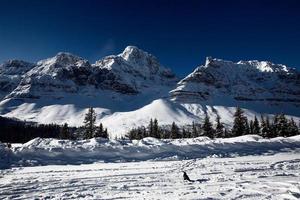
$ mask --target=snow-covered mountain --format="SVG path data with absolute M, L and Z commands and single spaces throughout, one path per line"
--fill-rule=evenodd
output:
M 24 74 L 35 66 L 33 63 L 30 63 L 19 60 L 10 60 L 2 64 L 0 64 L 0 97 L 1 99 L 8 94 L 14 89 L 17 87 L 21 80 Z
M 200 100 L 205 101 L 222 98 L 225 96 L 229 96 L 233 99 L 240 101 L 264 101 L 272 104 L 276 104 L 280 102 L 290 102 L 296 104 L 300 104 L 300 73 L 295 70 L 284 65 L 263 61 L 242 61 L 235 63 L 218 59 L 207 58 L 205 64 L 198 67 L 189 75 L 178 83 L 178 87 L 174 90 L 170 92 L 174 98 L 182 101 L 197 102 Z
M 119 93 L 131 95 L 136 94 L 150 90 L 157 90 L 159 86 L 173 86 L 176 80 L 175 75 L 169 70 L 160 65 L 155 57 L 135 47 L 129 46 L 120 55 L 114 56 L 108 56 L 92 65 L 86 60 L 77 56 L 67 53 L 59 53 L 55 56 L 38 62 L 36 66 L 26 73 L 18 86 L 5 98 L 39 98 L 46 95 L 52 97 L 61 98 L 61 93 L 77 93 L 82 92 L 89 93 L 93 93 L 98 90 L 110 90 Z
M 15 85 L 5 92 L 0 103 L 0 113 L 6 116 L 35 121 L 42 123 L 56 122 L 57 123 L 67 122 L 73 125 L 81 125 L 86 108 L 91 106 L 96 108 L 99 120 L 105 116 L 109 116 L 116 112 L 126 112 L 138 109 L 150 103 L 155 99 L 166 98 L 169 92 L 176 84 L 178 80 L 174 73 L 160 64 L 158 60 L 152 55 L 134 46 L 128 46 L 121 54 L 108 56 L 98 61 L 94 64 L 90 64 L 87 60 L 68 53 L 59 53 L 55 56 L 38 62 L 29 66 L 26 71 L 19 71 L 18 75 L 19 79 L 14 82 Z M 6 76 L 5 70 L 0 76 Z
M 217 115 L 221 116 L 223 122 L 229 126 L 232 122 L 232 116 L 237 105 L 241 107 L 246 111 L 246 115 L 251 118 L 255 115 L 266 114 L 272 114 L 283 112 L 296 118 L 300 116 L 300 74 L 295 69 L 282 65 L 264 61 L 242 61 L 235 63 L 218 59 L 207 58 L 206 63 L 197 68 L 189 75 L 180 81 L 176 77 L 172 71 L 162 66 L 154 56 L 133 46 L 128 46 L 122 53 L 105 57 L 93 64 L 84 59 L 69 53 L 59 53 L 55 56 L 33 64 L 20 61 L 11 61 L 0 66 L 1 90 L 0 114 L 9 117 L 15 117 L 25 120 L 30 120 L 42 123 L 67 123 L 78 126 L 82 125 L 86 108 L 91 106 L 95 108 L 97 113 L 97 120 L 102 122 L 108 129 L 112 135 L 121 135 L 134 126 L 146 125 L 151 118 L 157 118 L 161 124 L 169 124 L 174 121 L 179 124 L 188 124 L 194 121 L 201 121 L 206 112 L 213 120 Z
M 204 65 L 199 66 L 190 74 L 179 82 L 176 88 L 170 92 L 171 99 L 181 104 L 190 112 L 198 116 L 207 113 L 214 119 L 218 113 L 225 122 L 230 124 L 232 121 L 232 114 L 237 106 L 244 108 L 248 117 L 252 118 L 254 115 L 283 113 L 294 116 L 300 116 L 300 73 L 294 69 L 281 64 L 275 64 L 265 61 L 240 61 L 236 63 L 219 59 L 215 59 L 208 57 Z

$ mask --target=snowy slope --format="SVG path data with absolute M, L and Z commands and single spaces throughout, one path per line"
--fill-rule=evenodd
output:
M 2 165 L 6 163 L 12 166 L 21 166 L 59 164 L 77 164 L 90 163 L 98 161 L 109 162 L 132 161 L 143 161 L 151 159 L 160 160 L 175 160 L 200 158 L 204 158 L 208 156 L 215 155 L 221 157 L 225 157 L 251 155 L 273 154 L 274 153 L 300 149 L 300 136 L 296 136 L 288 138 L 284 138 L 264 139 L 258 136 L 252 135 L 248 135 L 235 138 L 219 139 L 211 140 L 206 137 L 202 137 L 190 139 L 161 140 L 153 138 L 145 138 L 141 140 L 110 140 L 98 138 L 87 140 L 74 141 L 66 140 L 48 139 L 36 138 L 20 146 L 16 147 L 11 151 L 5 150 L 3 146 L 0 146 L 0 156 Z
M 120 163 L 100 163 L 80 165 L 68 165 L 63 167 L 59 165 L 15 168 L 6 170 L 0 170 L 0 199 L 126 199 L 215 199 L 226 200 L 231 199 L 252 200 L 263 199 L 286 200 L 296 200 L 300 198 L 300 166 L 299 153 L 290 152 L 278 153 L 274 155 L 249 156 L 228 158 L 210 157 L 203 159 L 197 159 L 181 161 L 162 161 L 158 162 L 151 161 Z M 182 170 L 185 170 L 191 179 L 197 181 L 193 182 L 184 182 L 182 176 Z
M 300 137 L 296 136 L 288 138 L 263 139 L 258 136 L 249 135 L 241 137 L 211 140 L 205 137 L 190 139 L 160 140 L 149 138 L 131 141 L 127 140 L 107 140 L 98 138 L 89 140 L 75 141 L 37 138 L 22 145 L 13 145 L 12 150 L 8 150 L 0 142 L 0 164 L 1 168 L 12 167 L 0 170 L 0 199 L 120 199 L 124 198 L 135 199 L 245 199 L 253 200 L 260 199 L 300 199 Z M 187 172 L 192 182 L 183 181 L 182 171 Z

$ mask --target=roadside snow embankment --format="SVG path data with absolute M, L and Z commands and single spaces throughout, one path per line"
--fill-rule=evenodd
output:
M 242 137 L 219 139 L 211 140 L 206 137 L 201 137 L 189 139 L 172 139 L 161 140 L 153 138 L 145 138 L 141 140 L 110 140 L 98 138 L 87 140 L 74 141 L 68 140 L 47 139 L 37 138 L 32 140 L 20 146 L 13 148 L 11 152 L 6 149 L 4 145 L 0 144 L 0 169 L 9 166 L 30 166 L 56 164 L 78 164 L 98 162 L 113 162 L 134 161 L 157 160 L 175 160 L 201 158 L 212 156 L 215 157 L 230 157 L 250 155 L 273 154 L 279 152 L 296 151 L 300 151 L 300 136 L 296 136 L 288 138 L 284 138 L 280 137 L 272 139 L 264 139 L 258 136 L 253 135 L 241 136 Z

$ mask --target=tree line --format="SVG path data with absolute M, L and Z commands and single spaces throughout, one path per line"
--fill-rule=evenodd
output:
M 285 137 L 293 136 L 300 134 L 299 128 L 293 118 L 289 119 L 282 113 L 275 115 L 271 120 L 268 116 L 264 117 L 263 115 L 260 116 L 260 120 L 255 116 L 253 120 L 248 120 L 241 108 L 237 107 L 237 108 L 234 114 L 234 120 L 233 125 L 231 129 L 225 127 L 221 120 L 221 118 L 218 114 L 214 126 L 207 113 L 202 124 L 193 122 L 191 125 L 187 125 L 179 127 L 174 121 L 171 126 L 159 126 L 158 119 L 151 119 L 147 127 L 143 126 L 131 129 L 127 134 L 128 139 L 141 139 L 145 137 L 152 137 L 162 139 L 190 138 L 202 136 L 206 136 L 210 138 L 225 138 L 234 137 L 251 134 L 259 135 L 265 138 L 271 138 L 280 136 Z
M 37 137 L 47 138 L 68 139 L 74 140 L 77 139 L 90 139 L 96 137 L 108 138 L 108 134 L 107 129 L 103 127 L 102 123 L 99 124 L 99 126 L 96 126 L 96 114 L 94 108 L 89 108 L 85 116 L 83 126 L 79 127 L 70 127 L 66 122 L 62 125 L 54 124 L 39 124 L 31 122 L 28 122 L 10 118 L 2 117 L 0 115 L 0 141 L 6 143 L 24 143 L 28 141 Z
M 234 122 L 231 129 L 226 128 L 221 121 L 221 117 L 217 116 L 214 126 L 207 113 L 202 124 L 193 122 L 192 124 L 179 127 L 175 122 L 168 126 L 160 126 L 157 119 L 151 119 L 147 127 L 141 126 L 130 130 L 125 136 L 129 139 L 141 139 L 147 137 L 152 137 L 165 139 L 188 138 L 193 138 L 201 136 L 206 136 L 210 138 L 220 138 L 233 137 L 251 134 L 255 134 L 267 138 L 271 138 L 279 136 L 287 137 L 300 134 L 299 128 L 293 118 L 289 119 L 283 114 L 277 114 L 271 119 L 267 116 L 265 117 L 261 116 L 259 120 L 255 115 L 254 120 L 248 120 L 242 109 L 238 107 L 234 115 Z M 62 125 L 52 124 L 40 124 L 2 117 L 0 117 L 0 142 L 17 143 L 24 143 L 37 137 L 47 138 L 70 139 L 88 139 L 96 137 L 109 138 L 107 128 L 104 128 L 103 124 L 96 125 L 96 113 L 95 111 L 91 106 L 85 115 L 83 126 L 79 127 L 69 127 L 67 123 Z

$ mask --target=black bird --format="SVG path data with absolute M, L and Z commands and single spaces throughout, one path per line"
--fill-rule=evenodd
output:
M 192 182 L 186 172 L 183 172 L 183 179 L 188 181 L 191 182 Z

